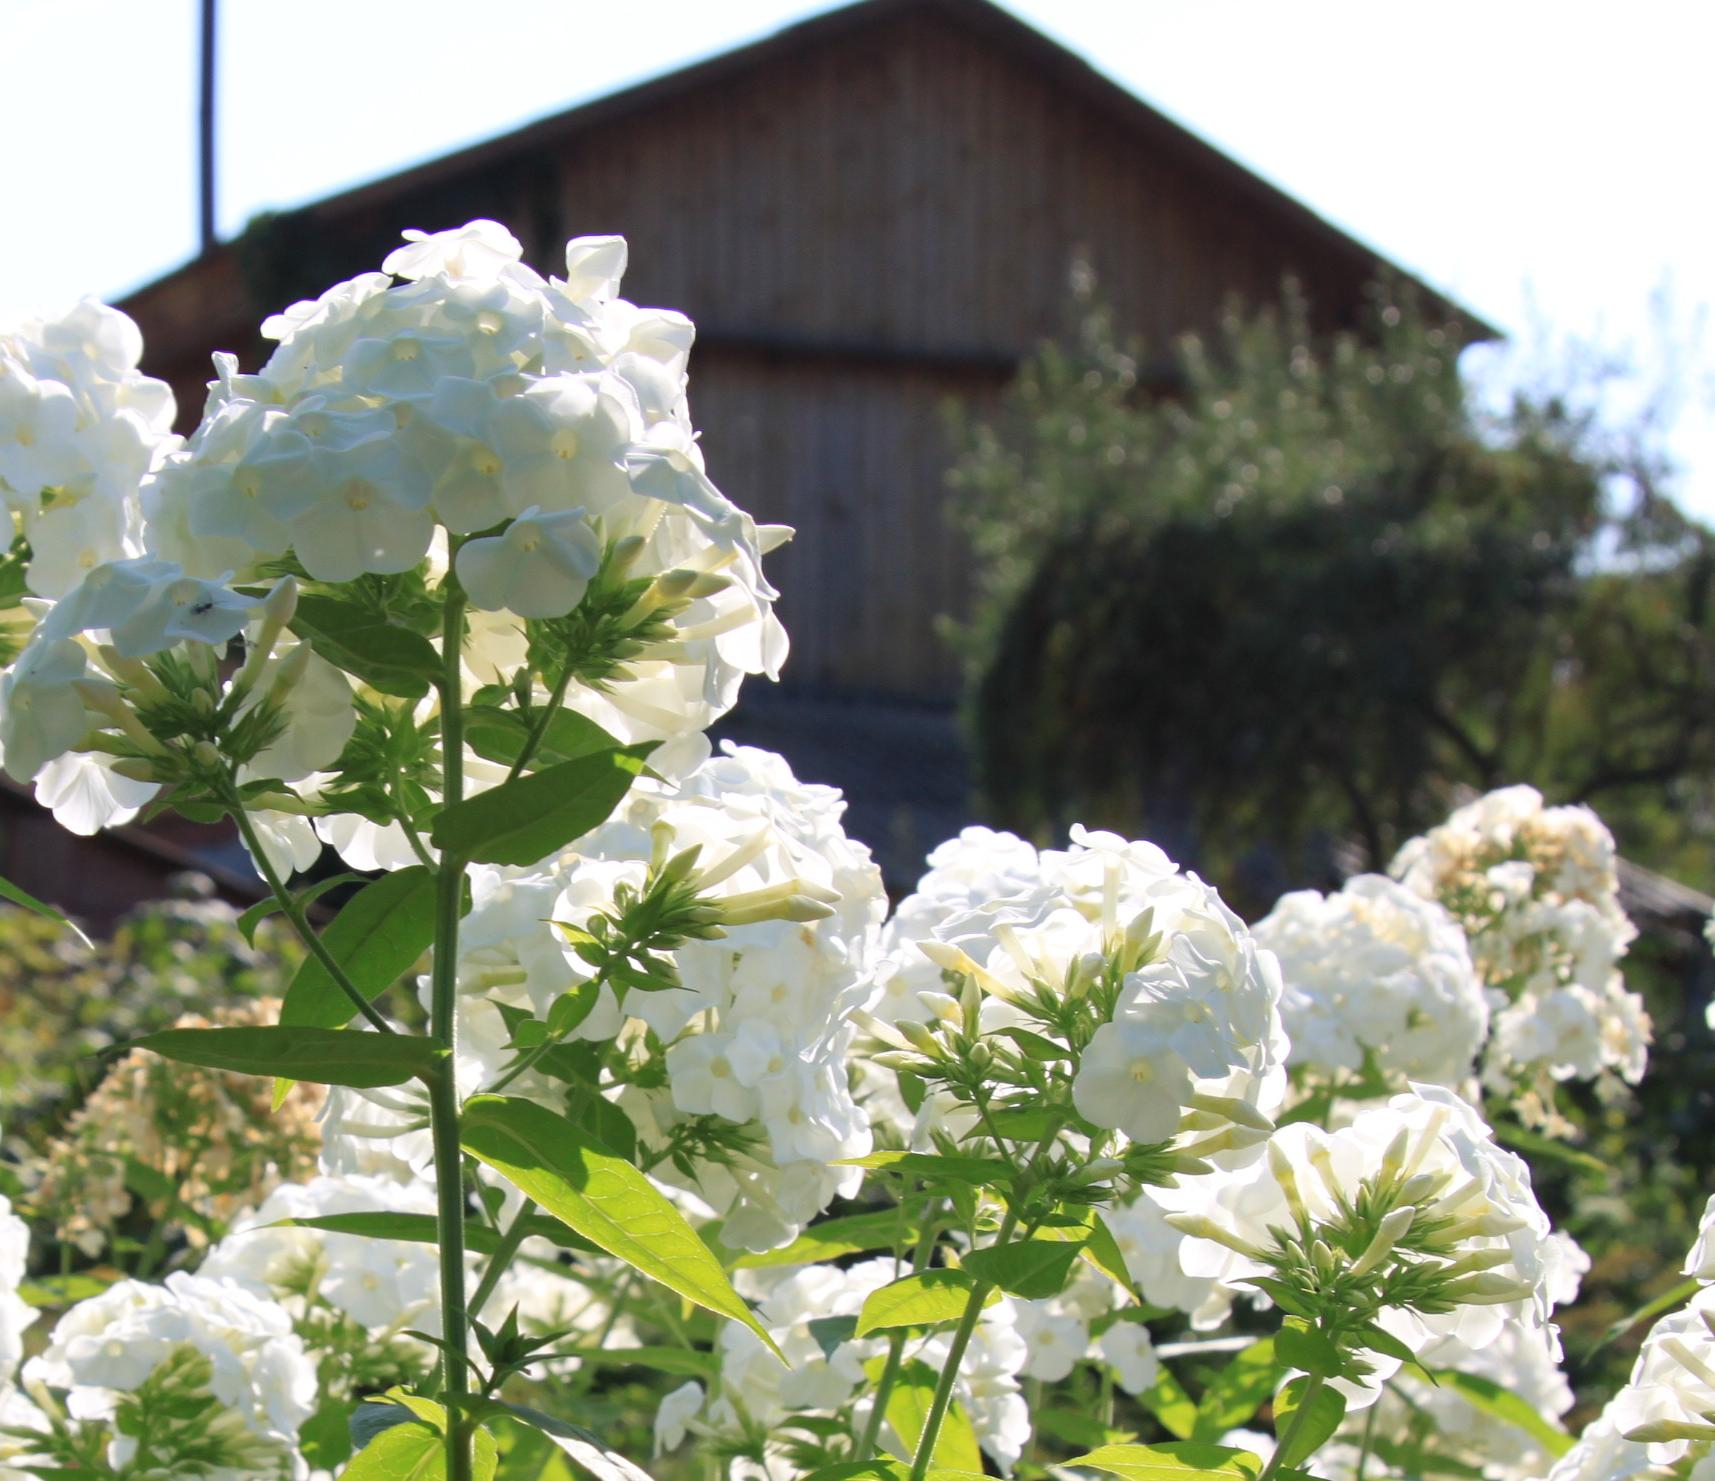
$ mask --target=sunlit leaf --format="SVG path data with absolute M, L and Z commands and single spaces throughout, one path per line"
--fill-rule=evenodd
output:
M 606 820 L 644 769 L 644 759 L 651 746 L 603 750 L 524 775 L 443 810 L 433 822 L 431 842 L 453 856 L 475 862 L 530 866 L 553 854 Z
M 773 1339 L 731 1285 L 719 1261 L 671 1203 L 640 1171 L 587 1137 L 573 1122 L 544 1106 L 521 1098 L 483 1095 L 466 1102 L 460 1123 L 463 1149 L 500 1174 L 555 1217 L 611 1255 L 696 1304 L 746 1325 L 777 1353 Z
M 134 1041 L 134 1045 L 182 1063 L 259 1076 L 281 1075 L 290 1079 L 362 1088 L 396 1085 L 428 1075 L 448 1051 L 433 1040 L 413 1035 L 371 1033 L 295 1026 L 166 1029 Z

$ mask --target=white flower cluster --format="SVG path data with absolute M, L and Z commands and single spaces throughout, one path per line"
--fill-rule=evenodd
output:
M 1553 1238 L 1522 1159 L 1496 1145 L 1482 1117 L 1453 1092 L 1423 1085 L 1382 1105 L 1361 1110 L 1346 1127 L 1331 1132 L 1301 1121 L 1279 1129 L 1269 1143 L 1267 1157 L 1202 1177 L 1185 1178 L 1157 1195 L 1189 1237 L 1180 1254 L 1186 1273 L 1230 1284 L 1280 1273 L 1281 1232 L 1343 1230 L 1353 1213 L 1386 1192 L 1375 1232 L 1362 1249 L 1344 1251 L 1354 1274 L 1380 1269 L 1391 1257 L 1409 1274 L 1433 1279 L 1437 1310 L 1383 1305 L 1374 1320 L 1415 1351 L 1448 1336 L 1472 1351 L 1493 1343 L 1510 1325 L 1543 1328 L 1564 1285 L 1567 1249 Z M 1381 1379 L 1397 1369 L 1397 1358 L 1373 1357 Z
M 1281 1012 L 1292 1047 L 1288 1063 L 1317 1070 L 1358 1072 L 1369 1056 L 1378 1068 L 1405 1080 L 1455 1087 L 1465 1085 L 1488 1032 L 1489 1008 L 1461 928 L 1441 907 L 1381 875 L 1362 875 L 1349 880 L 1338 893 L 1326 895 L 1310 890 L 1287 893 L 1254 929 L 1255 940 L 1279 959 L 1284 985 Z
M 784 1367 L 749 1330 L 732 1323 L 721 1330 L 721 1396 L 708 1406 L 703 1423 L 718 1434 L 737 1430 L 742 1420 L 775 1431 L 789 1416 L 854 1412 L 860 1425 L 867 1416 L 874 1383 L 866 1371 L 888 1348 L 883 1334 L 836 1341 L 818 1334 L 817 1322 L 858 1315 L 867 1296 L 894 1280 L 900 1272 L 892 1259 L 868 1259 L 844 1269 L 822 1265 L 741 1273 L 740 1290 L 758 1303 L 758 1315 L 788 1358 Z M 983 1311 L 953 1391 L 983 1448 L 1008 1474 L 1030 1436 L 1030 1418 L 1020 1384 L 1029 1356 L 1014 1301 L 1004 1299 Z M 908 1355 L 938 1373 L 946 1361 L 949 1339 L 944 1332 L 911 1344 Z M 895 1447 L 908 1449 L 909 1440 L 894 1440 Z
M 1156 846 L 1074 826 L 1071 849 L 1037 852 L 1011 835 L 971 829 L 931 856 L 931 869 L 888 927 L 888 954 L 874 1011 L 886 1022 L 920 1021 L 946 999 L 944 972 L 977 971 L 989 995 L 983 1018 L 985 1030 L 1024 1022 L 1010 1003 L 1039 983 L 1077 995 L 1121 945 L 1133 963 L 1111 1015 L 1085 1047 L 1073 1086 L 1074 1104 L 1085 1119 L 1142 1143 L 1170 1143 L 1198 1098 L 1222 1097 L 1264 1118 L 1282 1102 L 1287 1041 L 1281 1024 L 1279 969 L 1210 886 L 1179 868 Z
M 856 1193 L 863 1171 L 831 1164 L 870 1151 L 870 1130 L 848 1087 L 849 1016 L 868 990 L 885 901 L 880 875 L 866 848 L 846 838 L 839 820 L 845 805 L 833 788 L 801 783 L 774 753 L 730 744 L 676 783 L 640 781 L 608 822 L 535 870 L 480 866 L 472 871 L 473 906 L 460 934 L 460 1086 L 468 1094 L 495 1085 L 512 1056 L 509 1018 L 524 1012 L 545 1020 L 555 1002 L 594 974 L 557 926 L 585 927 L 625 886 L 640 890 L 657 849 L 698 849 L 697 876 L 703 897 L 732 913 L 720 939 L 686 942 L 672 956 L 682 986 L 619 996 L 607 985 L 571 1041 L 617 1042 L 634 1070 L 662 1045 L 660 1084 L 623 1075 L 608 1090 L 648 1146 L 663 1149 L 692 1117 L 716 1117 L 740 1135 L 720 1159 L 697 1158 L 688 1169 L 663 1159 L 652 1172 L 722 1219 L 722 1238 L 733 1247 L 763 1249 L 785 1243 L 834 1198 Z M 397 1092 L 334 1091 L 323 1138 L 335 1170 L 422 1177 L 433 1156 L 420 1109 Z M 763 911 L 804 891 L 825 902 L 818 920 L 742 919 L 752 901 Z M 506 1088 L 553 1103 L 565 1088 L 534 1070 Z
M 176 1272 L 159 1286 L 126 1279 L 74 1307 L 55 1325 L 48 1348 L 25 1366 L 24 1380 L 64 1392 L 67 1413 L 73 1420 L 107 1422 L 174 1359 L 199 1359 L 207 1364 L 206 1377 L 198 1374 L 192 1383 L 217 1404 L 222 1415 L 236 1419 L 256 1448 L 251 1463 L 204 1472 L 219 1481 L 306 1474 L 295 1445 L 298 1429 L 314 1411 L 319 1393 L 316 1370 L 284 1309 L 231 1282 Z M 124 1425 L 109 1444 L 108 1462 L 121 1471 L 136 1456 L 139 1444 L 154 1441 Z
M 24 1349 L 24 1333 L 37 1320 L 37 1313 L 18 1293 L 26 1277 L 29 1242 L 29 1227 L 12 1210 L 9 1200 L 0 1196 L 0 1428 L 19 1431 L 44 1430 L 48 1425 L 34 1402 L 20 1389 L 16 1381 Z M 22 1467 L 34 1451 L 29 1441 L 19 1436 L 0 1434 L 0 1481 L 21 1481 L 32 1473 Z
M 845 805 L 835 788 L 800 783 L 777 754 L 725 744 L 722 751 L 662 797 L 640 788 L 616 816 L 578 847 L 591 859 L 623 867 L 646 855 L 651 836 L 666 831 L 675 850 L 699 844 L 705 898 L 730 902 L 809 889 L 832 910 L 813 922 L 778 919 L 728 925 L 720 940 L 688 942 L 675 955 L 682 988 L 629 995 L 624 1008 L 665 1044 L 666 1092 L 627 1088 L 619 1104 L 663 1143 L 687 1117 L 712 1116 L 754 1130 L 751 1142 L 729 1159 L 698 1164 L 689 1174 L 665 1162 L 658 1174 L 700 1196 L 724 1220 L 722 1238 L 733 1247 L 763 1249 L 784 1243 L 836 1197 L 856 1194 L 862 1170 L 831 1165 L 871 1150 L 870 1127 L 849 1092 L 847 1062 L 855 1028 L 849 1016 L 864 1000 L 886 902 L 880 874 L 866 847 L 847 838 L 839 821 Z
M 709 482 L 690 420 L 685 384 L 694 326 L 675 311 L 638 308 L 617 295 L 628 254 L 620 237 L 577 238 L 567 245 L 565 278 L 543 278 L 522 263 L 519 243 L 499 224 L 478 220 L 457 231 L 412 236 L 383 266 L 265 321 L 279 348 L 256 375 L 241 375 L 223 355 L 202 424 L 146 492 L 152 547 L 200 574 L 247 573 L 290 554 L 315 581 L 344 583 L 362 575 L 406 573 L 431 560 L 446 535 L 457 541 L 454 569 L 474 607 L 499 619 L 476 624 L 468 660 L 474 670 L 515 670 L 524 659 L 521 619 L 562 618 L 578 607 L 604 562 L 617 559 L 632 580 L 671 577 L 670 590 L 687 599 L 670 635 L 627 657 L 625 681 L 602 688 L 574 685 L 565 698 L 624 740 L 661 739 L 702 729 L 732 705 L 744 673 L 777 674 L 787 648 L 760 559 L 786 532 L 758 526 Z
M 138 489 L 173 448 L 174 399 L 166 384 L 138 373 L 142 336 L 127 315 L 87 299 L 57 319 L 31 321 L 0 335 L 0 508 L 8 538 L 20 533 L 29 543 L 24 586 L 38 598 L 62 598 L 95 566 L 143 553 Z
M 1497 994 L 1486 1075 L 1499 1086 L 1518 1073 L 1543 1072 L 1557 1079 L 1593 1079 L 1607 1071 L 1635 1084 L 1646 1067 L 1651 1023 L 1639 997 L 1625 989 L 1617 965 L 1636 931 L 1620 906 L 1613 837 L 1593 812 L 1583 807 L 1546 807 L 1536 789 L 1518 785 L 1493 792 L 1457 810 L 1446 823 L 1404 846 L 1390 870 L 1407 888 L 1444 906 L 1464 926 L 1481 979 Z

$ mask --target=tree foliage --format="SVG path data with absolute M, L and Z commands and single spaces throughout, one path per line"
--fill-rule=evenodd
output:
M 1608 437 L 1565 396 L 1519 397 L 1499 415 L 1483 413 L 1460 375 L 1461 328 L 1429 319 L 1409 297 L 1378 287 L 1362 330 L 1317 339 L 1297 295 L 1258 313 L 1230 307 L 1213 337 L 1181 341 L 1165 388 L 1140 384 L 1141 353 L 1086 296 L 1075 343 L 1043 348 L 1026 366 L 994 424 L 971 427 L 954 477 L 958 512 L 974 543 L 978 599 L 961 641 L 981 788 L 1004 822 L 1041 833 L 1082 817 L 1166 839 L 1209 868 L 1233 871 L 1262 840 L 1272 885 L 1324 875 L 1333 848 L 1356 842 L 1371 868 L 1444 811 L 1455 792 L 1530 777 L 1557 800 L 1597 801 L 1633 848 L 1672 866 L 1708 816 L 1707 776 L 1715 759 L 1715 618 L 1709 605 L 1715 542 L 1662 495 L 1657 463 Z

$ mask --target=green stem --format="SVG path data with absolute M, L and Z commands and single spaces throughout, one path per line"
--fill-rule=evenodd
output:
M 570 683 L 573 671 L 572 664 L 568 661 L 549 699 L 533 723 L 522 748 L 512 764 L 507 777 L 508 781 L 515 780 L 533 758 L 545 735 L 548 726 L 561 705 Z
M 437 1185 L 437 1228 L 441 1278 L 443 1398 L 449 1411 L 446 1455 L 448 1481 L 473 1481 L 470 1423 L 462 1410 L 469 1393 L 468 1310 L 465 1288 L 465 1196 L 455 1066 L 457 1046 L 456 999 L 457 954 L 466 861 L 450 852 L 444 853 L 436 877 L 436 917 L 430 1011 L 432 1036 L 450 1051 L 429 1082 L 429 1109 Z M 443 674 L 440 684 L 443 807 L 455 806 L 463 798 L 463 725 L 460 662 L 463 643 L 465 598 L 450 573 L 443 617 Z
M 527 1225 L 538 1207 L 532 1200 L 526 1199 L 516 1217 L 503 1233 L 479 1283 L 469 1299 L 469 1310 L 479 1315 L 527 1236 Z
M 485 1094 L 498 1094 L 531 1068 L 553 1049 L 564 1043 L 567 1035 L 561 1034 L 548 1036 L 523 1055 L 519 1060 L 482 1092 Z M 605 983 L 605 972 L 592 979 L 598 991 Z
M 964 1311 L 957 1327 L 919 1439 L 910 1475 L 910 1481 L 924 1481 L 949 1407 L 961 1364 L 988 1296 L 995 1288 L 992 1282 L 978 1280 L 971 1288 Z M 1015 1230 L 1018 1220 L 1016 1205 L 1010 1207 L 993 1243 L 1003 1246 Z
M 340 964 L 335 960 L 311 925 L 300 903 L 288 891 L 270 861 L 242 805 L 235 800 L 229 800 L 227 807 L 254 861 L 282 911 L 307 949 L 351 1001 L 359 1013 L 379 1032 L 391 1033 L 395 1030 L 349 978 Z
M 908 1333 L 906 1328 L 897 1328 L 891 1333 L 885 1365 L 878 1381 L 872 1408 L 854 1454 L 855 1461 L 866 1461 L 873 1455 L 890 1398 L 903 1364 L 903 1355 Z M 919 1273 L 926 1268 L 938 1231 L 936 1215 L 939 1200 L 931 1199 L 925 1207 L 923 1223 L 912 1258 L 912 1273 Z M 896 1256 L 896 1274 L 900 1263 Z
M 1320 1374 L 1308 1374 L 1298 1403 L 1284 1433 L 1280 1435 L 1273 1453 L 1259 1476 L 1257 1481 L 1270 1481 L 1282 1467 L 1283 1456 L 1291 1452 L 1294 1441 L 1309 1418 L 1316 1398 L 1327 1380 Z
M 1380 1405 L 1378 1401 L 1370 1405 L 1367 1413 L 1360 1450 L 1354 1473 L 1354 1481 L 1363 1481 L 1372 1447 L 1376 1412 Z M 1384 1383 L 1384 1393 L 1387 1386 Z

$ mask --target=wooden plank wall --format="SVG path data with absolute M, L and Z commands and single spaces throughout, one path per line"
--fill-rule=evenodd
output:
M 906 9 L 830 43 L 783 56 L 731 79 L 662 95 L 644 107 L 566 133 L 545 152 L 515 154 L 454 177 L 373 192 L 314 211 L 310 243 L 343 273 L 379 265 L 378 252 L 406 226 L 442 227 L 484 213 L 515 226 L 534 265 L 552 272 L 568 235 L 620 231 L 632 241 L 628 297 L 683 308 L 700 324 L 692 397 L 717 482 L 759 517 L 797 525 L 798 541 L 772 563 L 795 652 L 788 671 L 793 684 L 938 701 L 954 694 L 955 665 L 931 632 L 937 614 L 963 610 L 965 557 L 944 515 L 944 401 L 957 395 L 990 405 L 1010 365 L 1066 323 L 1068 269 L 1075 253 L 1090 260 L 1121 324 L 1162 343 L 1181 330 L 1211 323 L 1227 295 L 1272 300 L 1285 273 L 1299 275 L 1328 324 L 1351 321 L 1360 296 L 1352 262 L 1282 211 L 1262 211 L 1222 171 L 1199 167 L 1091 99 L 943 11 Z M 244 291 L 230 254 L 218 254 L 190 277 L 142 295 L 150 318 L 170 326 L 174 353 L 149 367 L 173 380 L 187 413 L 200 409 L 210 347 L 258 351 L 231 338 Z

